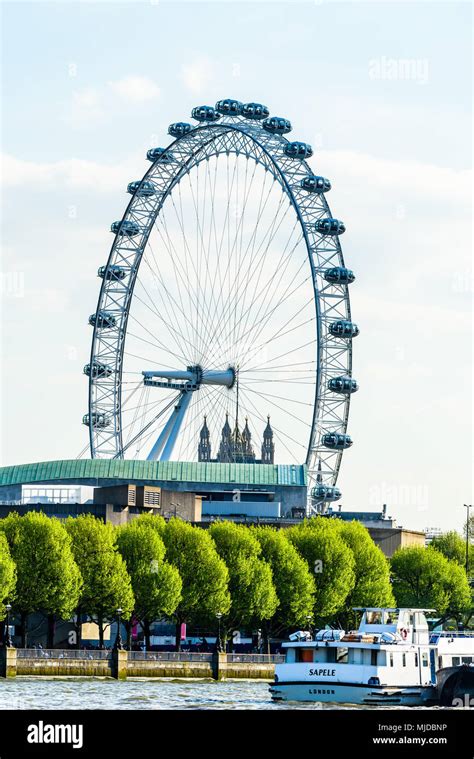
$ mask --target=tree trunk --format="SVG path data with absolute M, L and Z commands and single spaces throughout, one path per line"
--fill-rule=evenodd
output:
M 151 646 L 150 639 L 150 624 L 149 620 L 145 619 L 144 619 L 142 623 L 144 633 L 145 641 L 145 648 L 147 651 L 150 650 Z
M 175 648 L 177 652 L 181 651 L 181 626 L 182 622 L 178 621 L 176 624 L 176 643 Z
M 126 648 L 127 650 L 131 650 L 132 644 L 132 620 L 131 620 L 123 622 L 125 626 L 126 632 Z
M 5 631 L 6 619 L 2 620 L 0 620 L 0 647 L 4 647 Z
M 46 648 L 50 649 L 54 648 L 55 624 L 55 614 L 47 614 L 47 641 Z
M 21 622 L 21 642 L 22 648 L 27 648 L 27 644 L 28 632 L 27 628 L 28 614 L 23 611 L 20 616 Z
M 270 630 L 268 622 L 264 622 L 262 626 L 263 642 L 263 653 L 270 654 Z
M 99 649 L 102 650 L 104 649 L 104 621 L 102 616 L 98 616 L 99 639 Z
M 76 613 L 76 622 L 75 626 L 76 634 L 76 648 L 79 650 L 82 644 L 82 631 L 81 612 L 79 606 Z

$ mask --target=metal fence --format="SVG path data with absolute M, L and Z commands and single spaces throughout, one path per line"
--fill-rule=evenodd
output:
M 227 663 L 253 663 L 272 664 L 283 663 L 285 660 L 285 656 L 278 654 L 227 654 Z
M 430 635 L 430 643 L 436 643 L 440 637 L 447 638 L 470 638 L 474 637 L 474 631 L 444 631 L 440 632 L 432 632 Z
M 165 661 L 186 662 L 190 661 L 195 662 L 212 662 L 213 657 L 212 653 L 188 652 L 138 651 L 130 651 L 128 654 L 129 661 Z
M 41 660 L 45 659 L 58 660 L 62 659 L 73 660 L 111 660 L 113 654 L 112 650 L 41 649 L 17 649 L 17 658 Z M 214 653 L 189 652 L 147 651 L 128 651 L 128 661 L 182 662 L 212 662 Z M 227 663 L 247 663 L 270 664 L 282 663 L 285 659 L 284 655 L 274 654 L 259 654 L 249 653 L 233 654 L 227 653 Z
M 17 658 L 26 659 L 51 659 L 56 660 L 60 659 L 89 660 L 109 660 L 112 656 L 112 650 L 87 650 L 65 649 L 17 649 Z

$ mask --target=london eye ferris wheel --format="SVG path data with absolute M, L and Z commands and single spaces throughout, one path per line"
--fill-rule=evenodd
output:
M 313 502 L 332 501 L 341 497 L 336 482 L 344 450 L 353 444 L 347 430 L 350 397 L 359 388 L 352 376 L 352 341 L 359 331 L 351 319 L 349 287 L 356 277 L 345 265 L 339 238 L 346 226 L 331 214 L 325 194 L 332 188 L 328 179 L 314 174 L 307 161 L 313 155 L 311 145 L 286 138 L 292 127 L 287 119 L 271 115 L 265 105 L 224 99 L 214 107 L 200 106 L 192 109 L 194 124 L 179 122 L 169 125 L 170 145 L 147 150 L 150 167 L 143 177 L 127 185 L 130 200 L 122 218 L 111 225 L 114 238 L 107 263 L 98 269 L 101 285 L 96 312 L 88 319 L 93 328 L 90 362 L 83 368 L 89 379 L 89 410 L 82 420 L 89 428 L 91 457 L 195 461 L 202 428 L 217 451 L 225 418 L 235 440 L 242 442 L 244 429 L 247 454 L 271 417 L 276 463 L 306 463 Z

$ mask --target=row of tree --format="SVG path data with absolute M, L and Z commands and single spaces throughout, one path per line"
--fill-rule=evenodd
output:
M 104 630 L 120 609 L 130 639 L 132 623 L 140 622 L 148 648 L 152 622 L 165 618 L 175 621 L 178 630 L 182 624 L 216 627 L 216 615 L 220 614 L 224 639 L 235 629 L 259 627 L 267 641 L 289 629 L 314 624 L 334 623 L 348 629 L 356 624 L 352 606 L 422 606 L 436 609 L 440 615 L 459 617 L 472 611 L 472 598 L 467 578 L 458 555 L 445 556 L 446 546 L 440 544 L 425 548 L 407 548 L 397 551 L 390 564 L 362 524 L 318 517 L 284 531 L 262 526 L 248 527 L 223 521 L 202 530 L 176 518 L 169 521 L 146 513 L 118 529 L 86 514 L 63 522 L 32 511 L 23 517 L 13 514 L 0 521 L 0 619 L 5 617 L 5 604 L 9 601 L 21 623 L 23 647 L 27 645 L 27 621 L 30 614 L 40 611 L 48 617 L 48 647 L 53 645 L 55 620 L 75 618 L 77 646 L 81 645 L 81 620 L 85 617 L 97 622 L 101 647 L 104 641 Z

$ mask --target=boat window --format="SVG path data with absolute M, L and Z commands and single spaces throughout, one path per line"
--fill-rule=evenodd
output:
M 371 664 L 372 666 L 376 666 L 377 664 L 377 650 L 371 650 Z
M 380 666 L 385 666 L 386 664 L 386 655 L 385 651 L 378 651 L 377 659 L 376 663 Z
M 438 661 L 438 667 L 440 670 L 443 666 L 443 660 L 441 656 L 439 656 Z
M 394 663 L 393 653 L 389 653 L 389 663 L 390 667 L 393 667 Z
M 473 660 L 471 656 L 470 658 L 469 656 L 467 657 L 462 657 L 462 663 L 465 664 L 471 664 Z
M 418 667 L 418 652 L 415 652 L 415 666 Z
M 428 654 L 427 652 L 423 652 L 422 655 L 422 666 L 424 667 L 428 667 Z
M 460 657 L 454 657 L 453 655 L 452 660 L 452 666 L 459 666 L 460 664 Z
M 348 661 L 348 648 L 346 647 L 339 648 L 339 647 L 335 650 L 337 650 L 336 659 L 336 663 L 342 664 L 343 663 L 347 663 Z
M 303 648 L 299 648 L 301 649 L 297 649 L 297 661 L 302 662 L 312 662 L 313 660 L 313 649 L 311 648 L 307 649 Z
M 367 611 L 366 623 L 371 625 L 376 624 L 381 624 L 382 622 L 382 612 L 378 611 Z
M 405 667 L 406 667 L 406 653 L 403 653 L 402 656 L 402 666 Z

